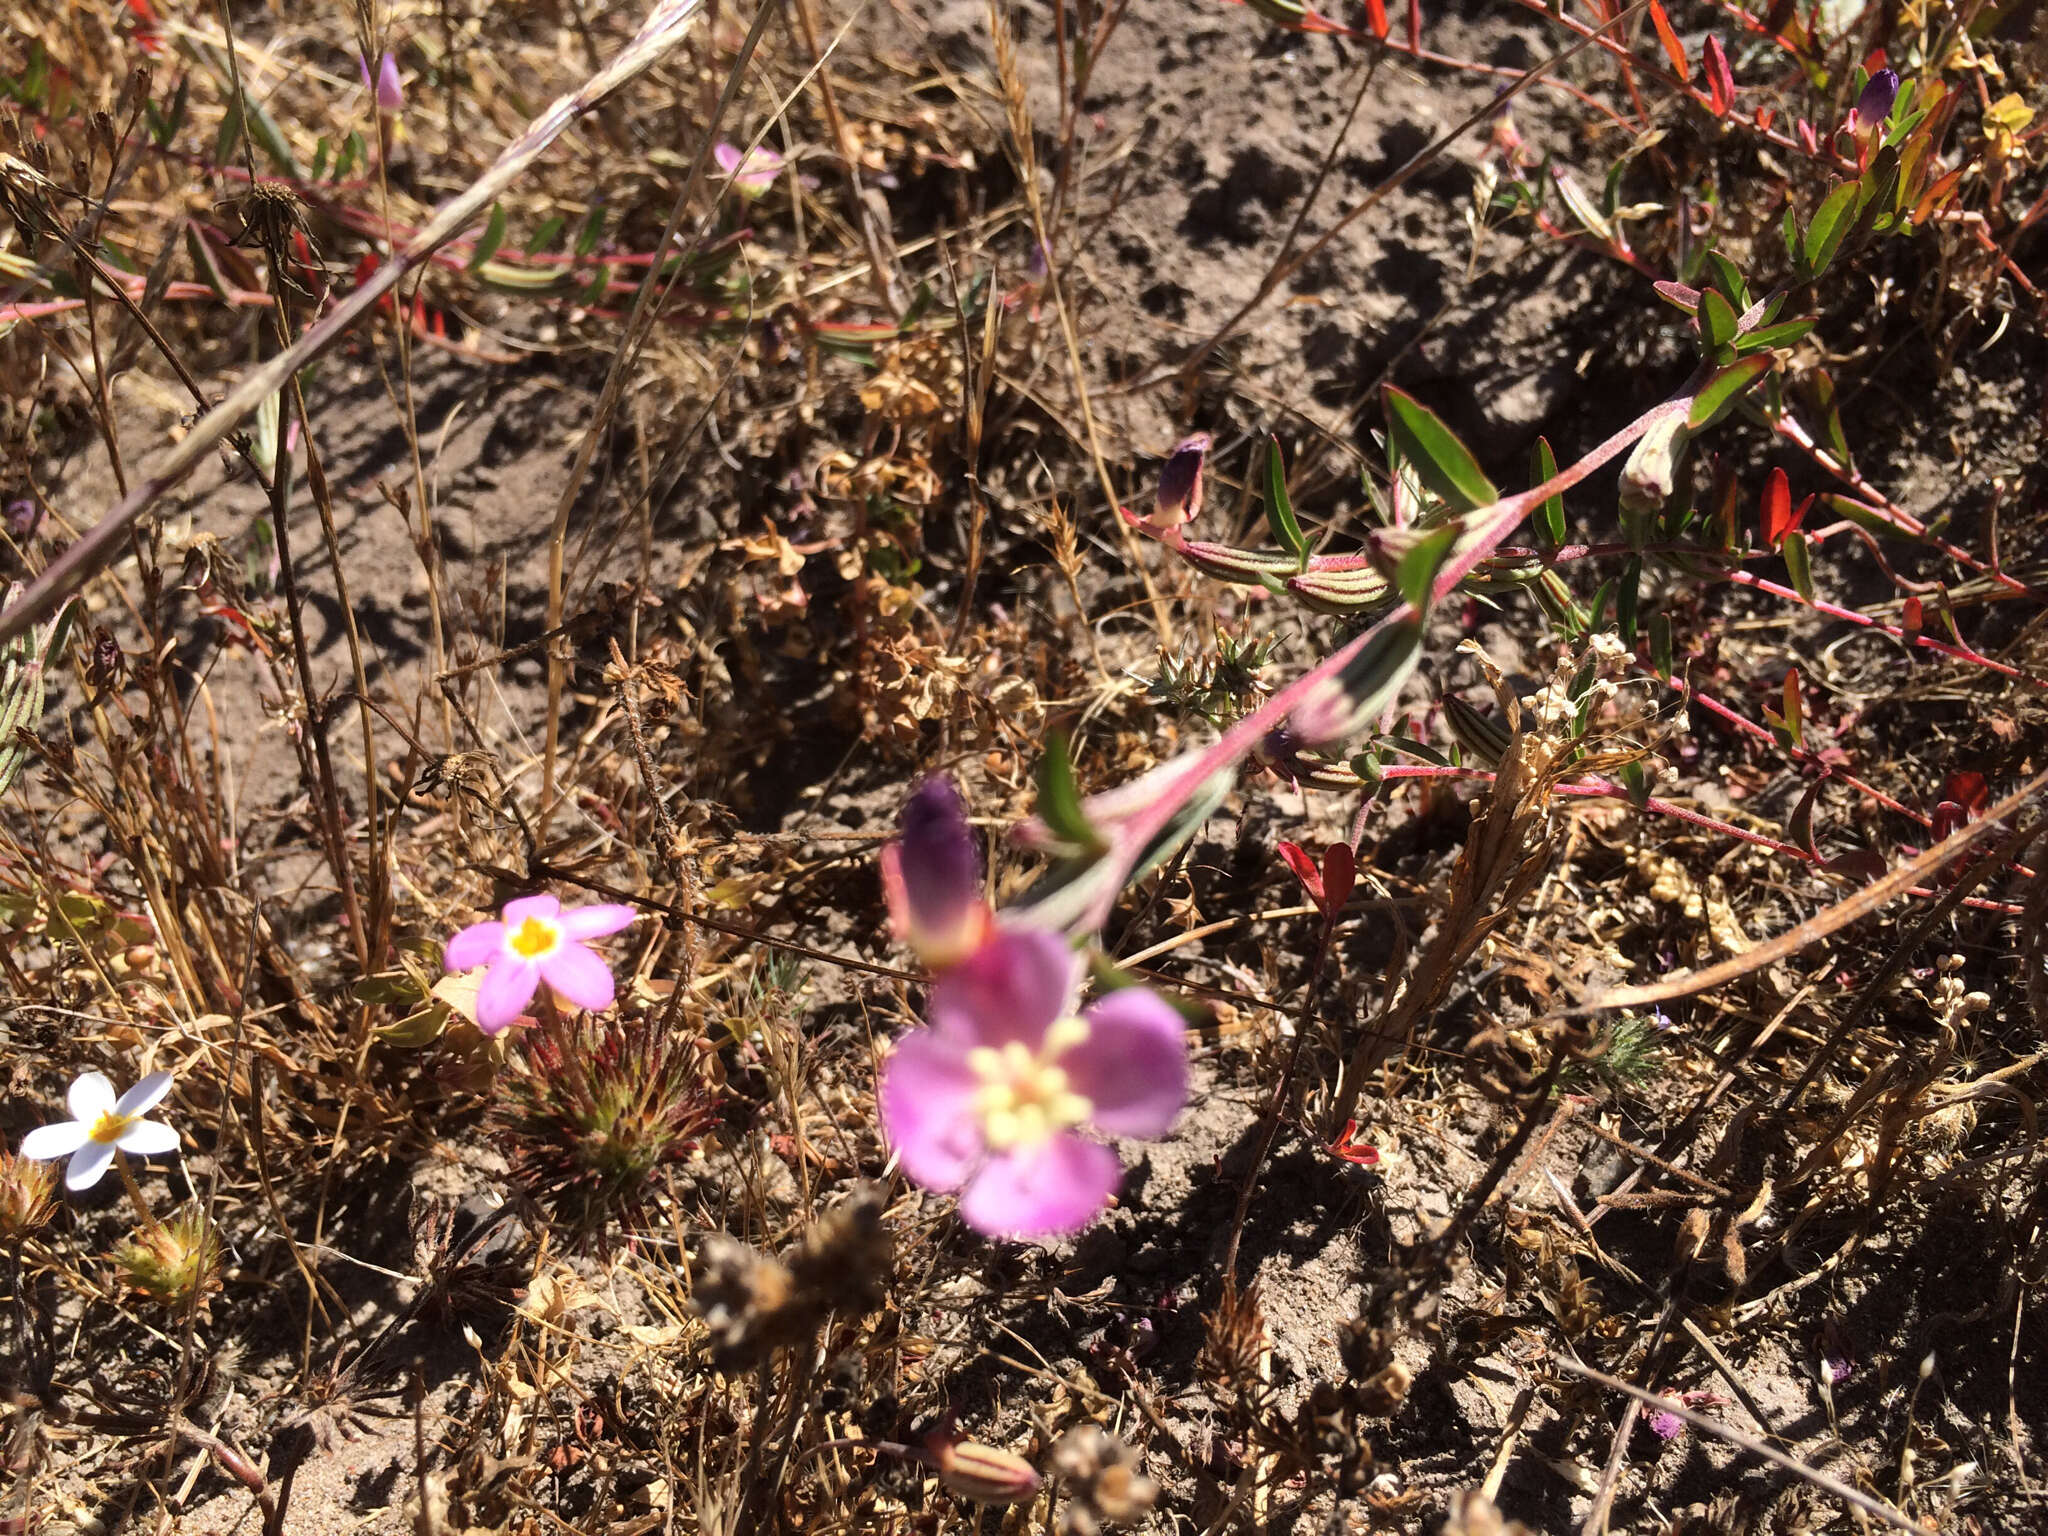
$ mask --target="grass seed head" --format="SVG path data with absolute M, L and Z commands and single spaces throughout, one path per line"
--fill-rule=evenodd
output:
M 135 1292 L 169 1309 L 180 1310 L 204 1299 L 221 1286 L 221 1248 L 215 1227 L 201 1207 L 189 1204 L 165 1223 L 140 1229 L 114 1252 L 115 1269 Z
M 775 1349 L 809 1340 L 831 1315 L 861 1316 L 880 1307 L 893 1256 L 889 1235 L 881 1220 L 884 1202 L 879 1188 L 867 1184 L 836 1204 L 803 1238 L 777 1257 L 720 1234 L 705 1238 L 698 1250 L 691 1302 L 710 1330 L 712 1359 L 718 1369 L 733 1374 L 763 1362 Z

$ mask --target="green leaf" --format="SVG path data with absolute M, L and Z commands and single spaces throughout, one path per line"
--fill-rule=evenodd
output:
M 330 140 L 323 134 L 317 140 L 314 158 L 308 179 L 317 183 L 324 177 L 327 170 L 331 152 Z
M 1539 537 L 1545 544 L 1554 548 L 1562 545 L 1565 538 L 1565 520 L 1561 492 L 1548 498 L 1535 509 L 1532 522 Z M 1555 477 L 1557 470 L 1554 455 L 1547 439 L 1539 436 L 1532 451 L 1531 462 L 1531 477 L 1533 485 L 1542 485 Z
M 612 277 L 612 270 L 609 263 L 599 263 L 593 271 L 589 282 L 579 297 L 579 302 L 587 307 L 596 305 L 604 298 Z
M 1740 271 L 1731 260 L 1718 250 L 1710 250 L 1705 261 L 1711 284 L 1738 314 L 1750 308 L 1750 300 L 1746 283 Z
M 1743 333 L 1735 339 L 1734 349 L 1738 357 L 1761 351 L 1790 346 L 1811 331 L 1816 323 L 1815 317 L 1805 317 Z
M 262 150 L 280 175 L 294 180 L 301 179 L 301 170 L 279 125 L 259 102 L 249 101 L 247 105 L 248 129 L 252 141 Z
M 1696 320 L 1703 353 L 1711 357 L 1732 343 L 1738 332 L 1739 324 L 1737 313 L 1726 298 L 1716 289 L 1707 289 L 1702 294 Z
M 1712 424 L 1728 411 L 1739 397 L 1771 370 L 1775 359 L 1769 353 L 1759 353 L 1739 360 L 1719 370 L 1695 395 L 1687 419 L 1688 430 L 1697 432 Z
M 1267 458 L 1265 495 L 1268 526 L 1276 541 L 1296 558 L 1298 571 L 1306 571 L 1312 548 L 1296 518 L 1288 491 L 1282 450 L 1277 437 L 1270 440 Z
M 1638 609 L 1642 563 L 1640 558 L 1631 558 L 1624 568 L 1617 591 L 1617 622 L 1622 641 L 1632 649 L 1636 642 Z
M 507 216 L 502 205 L 494 203 L 486 227 L 473 252 L 466 269 L 473 273 L 493 257 L 502 245 L 507 229 Z
M 231 157 L 241 137 L 244 121 L 242 98 L 238 95 L 230 101 L 217 134 L 213 154 L 214 167 L 225 167 L 231 163 Z
M 1805 534 L 1798 529 L 1785 534 L 1779 550 L 1784 557 L 1792 586 L 1807 603 L 1812 604 L 1814 595 L 1809 548 Z
M 1641 760 L 1630 760 L 1620 767 L 1619 776 L 1633 807 L 1638 811 L 1644 810 L 1650 797 L 1650 779 Z
M 1851 181 L 1837 187 L 1825 198 L 1804 232 L 1799 264 L 1805 277 L 1809 279 L 1819 276 L 1832 261 L 1847 230 L 1850 218 L 1859 197 L 1859 183 Z
M 1669 682 L 1672 676 L 1673 634 L 1671 622 L 1667 613 L 1660 610 L 1652 615 L 1648 628 L 1650 651 L 1653 670 L 1661 680 Z
M 336 160 L 332 181 L 339 183 L 345 180 L 359 163 L 367 160 L 366 146 L 359 132 L 352 130 L 344 141 Z
M 1788 204 L 1782 216 L 1780 228 L 1781 237 L 1788 257 L 1797 265 L 1801 256 L 1802 247 L 1798 225 L 1794 209 Z
M 1422 535 L 1397 560 L 1393 575 L 1395 588 L 1406 602 L 1419 613 L 1426 611 L 1431 601 L 1435 579 L 1457 539 L 1459 530 L 1455 525 L 1445 525 Z
M 1413 466 L 1427 487 L 1458 511 L 1468 511 L 1499 501 L 1499 492 L 1482 472 L 1475 457 L 1432 411 L 1403 391 L 1388 385 L 1383 391 L 1392 447 Z
M 1075 778 L 1066 733 L 1055 731 L 1049 737 L 1038 775 L 1037 815 L 1055 836 L 1087 853 L 1098 853 L 1106 851 L 1107 845 L 1089 821 L 1083 809 Z
M 529 239 L 524 249 L 528 256 L 538 255 L 552 247 L 566 225 L 566 218 L 557 214 L 544 221 Z
M 581 258 L 592 255 L 601 240 L 606 217 L 605 204 L 597 203 L 592 206 L 578 233 L 573 250 L 576 257 Z

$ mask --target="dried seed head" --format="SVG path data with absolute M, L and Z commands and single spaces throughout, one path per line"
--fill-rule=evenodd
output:
M 136 1292 L 168 1308 L 180 1309 L 203 1300 L 221 1285 L 220 1243 L 214 1226 L 199 1205 L 188 1205 L 168 1222 L 140 1230 L 114 1252 L 114 1266 Z
M 860 1316 L 880 1306 L 892 1259 L 890 1239 L 880 1220 L 884 1202 L 878 1186 L 865 1185 L 838 1203 L 781 1257 L 769 1256 L 722 1234 L 705 1238 L 699 1247 L 691 1302 L 710 1330 L 713 1364 L 730 1374 L 760 1364 L 776 1349 L 808 1341 L 831 1315 Z
M 1442 1536 L 1535 1536 L 1523 1522 L 1504 1519 L 1488 1497 L 1480 1490 L 1468 1490 L 1453 1496 L 1447 1519 L 1442 1528 Z
M 47 1223 L 54 1210 L 58 1166 L 53 1162 L 34 1161 L 0 1148 L 0 1238 L 13 1243 L 31 1234 Z
M 309 292 L 296 275 L 300 264 L 294 237 L 302 238 L 308 255 L 318 260 L 303 203 L 287 184 L 275 181 L 255 181 L 239 202 L 238 211 L 243 227 L 243 237 L 261 248 L 268 258 L 274 282 L 304 296 Z
M 936 1438 L 927 1445 L 930 1462 L 941 1483 L 958 1496 L 980 1503 L 999 1504 L 1015 1503 L 1035 1496 L 1042 1480 L 1034 1468 L 1018 1454 L 969 1440 L 951 1442 Z
M 1135 1523 L 1150 1511 L 1159 1493 L 1158 1485 L 1140 1471 L 1140 1453 L 1096 1426 L 1088 1425 L 1065 1434 L 1052 1450 L 1052 1468 L 1070 1487 L 1071 1498 L 1061 1516 L 1058 1528 L 1062 1536 L 1093 1536 L 1103 1525 Z

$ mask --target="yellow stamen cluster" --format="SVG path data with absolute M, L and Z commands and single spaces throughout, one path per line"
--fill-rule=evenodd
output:
M 108 1110 L 100 1115 L 90 1133 L 91 1140 L 101 1144 L 111 1145 L 117 1143 L 122 1135 L 139 1117 L 123 1115 L 113 1110 Z
M 1000 1048 L 978 1047 L 969 1053 L 968 1066 L 982 1082 L 974 1101 L 987 1147 L 994 1153 L 1035 1146 L 1062 1130 L 1086 1122 L 1094 1107 L 1088 1099 L 1071 1091 L 1067 1072 L 1056 1063 L 1060 1057 L 1089 1038 L 1089 1025 L 1078 1017 L 1063 1018 L 1049 1028 L 1037 1052 L 1014 1040 Z
M 537 917 L 527 916 L 518 928 L 508 936 L 507 945 L 512 952 L 526 959 L 538 959 L 550 953 L 559 945 L 561 935 L 557 926 Z

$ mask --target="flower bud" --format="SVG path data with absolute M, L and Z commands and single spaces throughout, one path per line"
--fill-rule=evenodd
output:
M 886 896 L 895 932 L 932 969 L 941 969 L 963 960 L 979 946 L 989 927 L 989 911 L 982 897 L 981 871 L 976 842 L 957 793 L 948 779 L 934 777 L 923 781 L 904 808 L 899 838 L 882 851 L 882 870 Z
M 1621 471 L 1619 500 L 1623 514 L 1645 515 L 1659 510 L 1671 495 L 1690 440 L 1685 415 L 1673 414 L 1660 418 L 1636 445 Z
M 1849 125 L 1852 132 L 1869 131 L 1881 125 L 1889 116 L 1900 85 L 1900 78 L 1894 70 L 1883 68 L 1873 73 L 1860 94 L 1852 111 Z
M 941 1483 L 958 1496 L 980 1503 L 1009 1504 L 1032 1498 L 1042 1483 L 1039 1475 L 1030 1464 L 1017 1454 L 969 1440 L 950 1442 L 936 1438 L 926 1445 L 931 1465 Z
M 1163 468 L 1151 515 L 1143 521 L 1155 531 L 1162 532 L 1179 527 L 1194 520 L 1200 511 L 1203 493 L 1202 475 L 1211 439 L 1208 433 L 1195 433 L 1176 445 Z
M 202 1208 L 189 1205 L 167 1222 L 142 1229 L 114 1252 L 114 1264 L 135 1292 L 176 1311 L 203 1299 L 221 1285 L 222 1270 L 220 1239 Z

